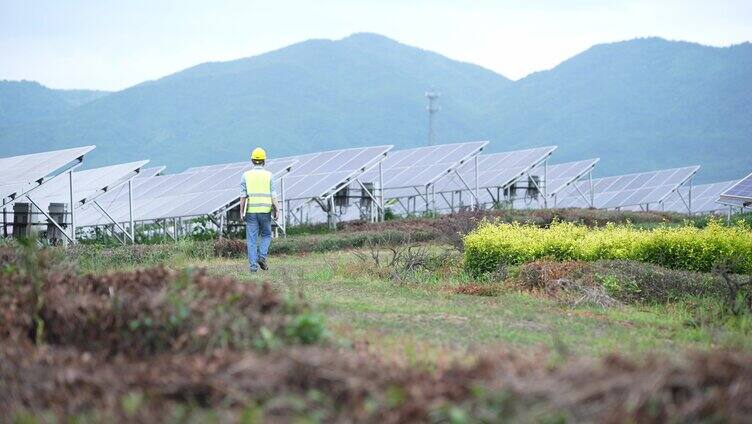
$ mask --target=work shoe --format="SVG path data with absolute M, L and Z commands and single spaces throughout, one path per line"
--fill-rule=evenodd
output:
M 249 272 L 252 273 L 256 273 L 258 270 L 258 268 L 249 268 Z
M 259 258 L 257 262 L 259 266 L 262 270 L 268 270 L 268 265 L 266 259 L 267 258 Z

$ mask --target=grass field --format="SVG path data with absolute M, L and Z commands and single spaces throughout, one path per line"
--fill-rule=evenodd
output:
M 509 290 L 496 296 L 478 296 L 453 293 L 453 289 L 468 279 L 461 275 L 440 278 L 430 276 L 424 280 L 401 283 L 368 275 L 353 276 L 339 270 L 348 266 L 357 266 L 360 262 L 351 251 L 338 252 L 309 254 L 302 257 L 285 255 L 272 258 L 270 272 L 251 274 L 246 271 L 246 262 L 241 259 L 215 259 L 191 264 L 206 268 L 211 275 L 231 277 L 250 282 L 267 282 L 282 292 L 294 296 L 301 296 L 325 314 L 330 328 L 341 338 L 352 343 L 364 343 L 377 352 L 415 362 L 455 359 L 479 348 L 502 344 L 521 349 L 548 349 L 555 353 L 562 351 L 576 355 L 601 355 L 613 352 L 636 354 L 651 352 L 669 353 L 689 349 L 699 349 L 752 347 L 752 341 L 745 334 L 723 327 L 693 327 L 686 323 L 691 319 L 683 305 L 625 306 L 617 308 L 602 308 L 593 306 L 569 307 L 540 295 Z
M 745 388 L 752 384 L 752 320 L 748 276 L 730 274 L 722 269 L 702 273 L 668 269 L 633 261 L 537 261 L 506 266 L 498 272 L 479 276 L 466 272 L 453 230 L 471 230 L 467 223 L 453 218 L 350 227 L 334 235 L 316 228 L 277 241 L 268 272 L 248 273 L 241 241 L 195 242 L 149 246 L 32 250 L 0 245 L 0 309 L 6 318 L 0 325 L 0 406 L 15 412 L 14 420 L 44 421 L 51 416 L 85 421 L 197 421 L 292 422 L 494 422 L 506 420 L 543 422 L 614 421 L 745 421 L 752 405 Z M 568 216 L 596 227 L 603 223 L 581 211 Z M 645 229 L 662 222 L 677 225 L 660 215 L 641 218 Z M 529 221 L 548 226 L 550 217 L 531 216 Z M 400 260 L 388 261 L 399 252 Z

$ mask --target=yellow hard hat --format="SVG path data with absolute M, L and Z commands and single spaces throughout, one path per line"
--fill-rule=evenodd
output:
M 266 160 L 266 153 L 263 148 L 257 147 L 252 152 L 251 159 L 254 160 Z

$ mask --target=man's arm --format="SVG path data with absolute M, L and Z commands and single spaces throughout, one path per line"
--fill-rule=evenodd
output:
M 240 215 L 241 219 L 244 219 L 246 213 L 246 209 L 247 193 L 245 177 L 243 176 L 241 179 L 240 190 L 241 188 L 240 207 Z
M 281 210 L 277 199 L 277 194 L 273 184 L 273 178 L 270 178 L 270 192 L 272 196 L 271 198 L 272 202 L 272 218 L 276 221 L 278 220 L 280 211 Z
M 277 221 L 279 217 L 280 211 L 279 203 L 278 203 L 277 199 L 274 195 L 272 198 L 272 216 L 275 221 Z

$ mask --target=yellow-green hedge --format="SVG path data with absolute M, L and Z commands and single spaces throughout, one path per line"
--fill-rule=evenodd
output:
M 712 221 L 703 229 L 687 225 L 680 227 L 661 227 L 649 230 L 636 228 L 629 225 L 608 225 L 602 228 L 591 228 L 571 223 L 555 222 L 548 228 L 520 224 L 484 223 L 465 237 L 465 267 L 471 273 L 476 275 L 495 271 L 503 264 L 519 264 L 545 258 L 569 260 L 628 259 L 652 263 L 670 268 L 697 271 L 710 271 L 717 262 L 724 261 L 732 265 L 735 272 L 752 273 L 752 229 L 744 224 L 725 226 L 717 221 Z

